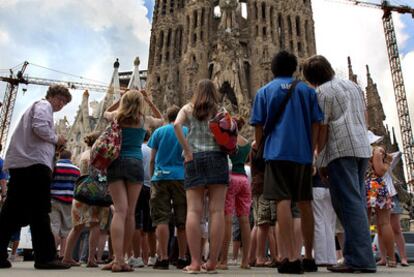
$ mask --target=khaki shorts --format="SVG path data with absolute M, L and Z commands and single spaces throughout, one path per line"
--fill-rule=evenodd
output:
M 71 212 L 72 205 L 68 203 L 64 203 L 54 199 L 51 199 L 51 211 L 50 216 L 51 226 L 52 232 L 56 235 L 60 237 L 67 237 L 68 234 L 72 227 Z
M 152 221 L 154 226 L 161 224 L 169 224 L 172 212 L 174 216 L 174 225 L 179 228 L 185 228 L 187 207 L 186 196 L 184 188 L 184 182 L 177 180 L 161 180 L 163 181 L 152 182 L 151 190 L 150 207 Z
M 275 225 L 276 219 L 276 206 L 275 201 L 271 200 L 268 200 L 264 199 L 263 194 L 259 194 L 261 195 L 254 195 L 252 196 L 253 200 L 253 212 L 255 224 L 256 226 L 265 225 L 263 224 Z

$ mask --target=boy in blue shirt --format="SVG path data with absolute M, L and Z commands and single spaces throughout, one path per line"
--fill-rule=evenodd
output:
M 267 199 L 276 201 L 278 222 L 280 227 L 280 235 L 283 245 L 282 249 L 286 249 L 287 253 L 282 253 L 284 259 L 278 273 L 288 273 L 299 274 L 305 271 L 316 271 L 317 267 L 312 257 L 314 222 L 311 203 L 312 195 L 311 173 L 313 158 L 313 152 L 317 138 L 319 122 L 323 120 L 323 114 L 319 107 L 315 90 L 311 88 L 302 82 L 297 83 L 281 114 L 273 126 L 265 126 L 274 119 L 279 109 L 283 109 L 282 104 L 286 98 L 294 80 L 293 75 L 297 67 L 297 60 L 295 56 L 285 51 L 281 51 L 272 59 L 272 71 L 275 78 L 256 93 L 250 124 L 255 126 L 255 136 L 257 142 L 261 142 L 264 128 L 271 130 L 265 140 L 264 155 L 266 162 L 263 194 Z M 301 211 L 302 227 L 305 245 L 305 259 L 301 262 L 299 253 L 294 250 L 294 232 L 291 205 L 291 201 L 296 202 Z
M 156 228 L 156 234 L 158 242 L 158 258 L 153 269 L 168 269 L 169 264 L 168 255 L 168 247 L 169 229 L 168 225 L 170 220 L 171 211 L 174 210 L 174 222 L 177 229 L 177 236 L 179 251 L 179 255 L 177 263 L 177 268 L 181 269 L 188 265 L 185 254 L 187 248 L 185 232 L 185 228 L 187 207 L 186 196 L 184 188 L 184 161 L 182 155 L 182 148 L 176 137 L 173 124 L 177 116 L 180 109 L 175 105 L 167 109 L 168 124 L 155 130 L 148 143 L 148 147 L 152 148 L 151 154 L 150 169 L 152 176 L 151 198 L 150 199 L 151 213 L 153 224 Z M 184 126 L 184 134 L 186 135 L 188 131 Z

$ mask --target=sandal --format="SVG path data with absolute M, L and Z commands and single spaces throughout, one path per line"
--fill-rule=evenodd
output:
M 378 266 L 386 266 L 386 261 L 380 260 L 375 264 Z
M 79 267 L 80 265 L 81 264 L 73 260 L 71 261 L 62 260 L 61 262 L 65 264 L 70 265 L 72 267 Z
M 245 265 L 240 265 L 240 268 L 246 270 L 250 270 L 251 268 L 249 264 Z
M 409 267 L 409 266 L 408 262 L 401 262 L 400 265 L 404 267 Z
M 392 258 L 387 257 L 387 267 L 392 268 L 393 268 L 397 267 L 397 263 L 395 259 L 393 260 L 390 259 Z
M 217 269 L 222 270 L 227 270 L 230 268 L 228 266 L 223 264 L 219 264 L 218 266 L 217 264 Z
M 93 262 L 88 262 L 86 266 L 88 268 L 95 268 L 99 267 L 97 263 Z
M 183 273 L 192 274 L 197 274 L 201 273 L 200 269 L 193 269 L 189 266 L 187 266 L 183 268 L 182 271 Z
M 112 270 L 112 267 L 114 263 L 114 261 L 112 261 L 109 263 L 104 265 L 104 266 L 100 269 L 108 271 Z
M 129 266 L 130 265 L 123 263 L 125 264 L 121 264 L 118 262 L 113 262 L 111 271 L 114 273 L 125 272 L 131 272 L 135 270 Z
M 210 269 L 207 267 L 207 263 L 204 263 L 201 267 L 201 272 L 208 274 L 216 274 L 218 273 L 216 269 Z

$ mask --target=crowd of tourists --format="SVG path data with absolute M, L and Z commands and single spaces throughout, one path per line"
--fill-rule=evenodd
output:
M 215 273 L 236 264 L 246 270 L 256 267 L 274 267 L 281 273 L 300 274 L 317 271 L 320 266 L 334 272 L 352 272 L 375 273 L 378 265 L 397 267 L 393 248 L 396 241 L 401 258 L 401 266 L 408 266 L 399 221 L 401 210 L 393 182 L 392 163 L 396 161 L 377 140 L 370 140 L 366 122 L 366 107 L 362 90 L 354 82 L 338 78 L 327 59 L 322 56 L 313 56 L 304 61 L 301 72 L 297 72 L 297 57 L 283 50 L 273 57 L 271 68 L 274 78 L 256 92 L 249 120 L 234 114 L 231 118 L 221 106 L 221 98 L 215 84 L 209 80 L 200 80 L 194 89 L 191 101 L 182 107 L 171 105 L 163 116 L 145 91 L 131 90 L 122 93 L 121 99 L 107 109 L 104 115 L 110 127 L 102 133 L 88 134 L 83 140 L 89 148 L 74 161 L 70 149 L 65 149 L 66 138 L 55 133 L 53 115 L 71 101 L 71 95 L 65 87 L 58 85 L 50 86 L 44 99 L 36 102 L 24 113 L 15 130 L 6 154 L 1 176 L 0 251 L 0 268 L 12 267 L 7 250 L 12 238 L 23 226 L 30 225 L 36 269 L 66 269 L 86 263 L 86 267 L 97 267 L 114 272 L 128 272 L 146 266 L 166 270 L 173 266 L 187 273 Z M 113 141 L 119 140 L 118 154 L 102 169 L 97 165 L 94 154 L 98 145 L 109 148 L 115 145 L 102 145 L 105 137 L 112 132 Z M 105 199 L 78 197 L 79 186 L 88 183 L 104 187 Z M 375 215 L 380 242 L 381 258 L 376 264 L 371 245 L 370 222 Z M 229 152 L 220 141 L 227 136 L 233 139 L 234 149 Z M 219 120 L 219 134 L 212 130 L 211 122 L 219 114 L 226 115 Z M 248 134 L 246 120 L 252 127 L 255 136 L 242 136 Z M 228 259 L 231 243 L 233 247 L 233 259 Z M 304 82 L 293 76 L 304 76 Z M 117 129 L 121 137 L 113 136 Z M 104 255 L 106 244 L 110 250 Z M 238 260 L 239 248 L 243 256 Z

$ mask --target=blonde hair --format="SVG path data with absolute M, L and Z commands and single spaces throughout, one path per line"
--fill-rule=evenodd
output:
M 192 102 L 194 106 L 193 115 L 197 120 L 202 121 L 206 120 L 210 116 L 216 113 L 218 109 L 219 98 L 217 90 L 215 85 L 210 79 L 204 79 L 198 82 L 197 88 L 194 95 L 193 94 Z
M 120 105 L 117 111 L 116 118 L 119 124 L 123 125 L 138 124 L 140 120 L 143 115 L 143 96 L 139 91 L 135 90 L 128 90 L 122 97 L 120 101 Z

